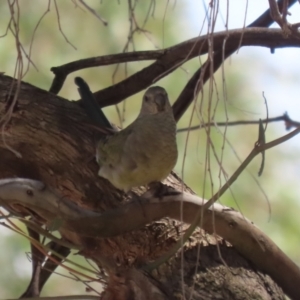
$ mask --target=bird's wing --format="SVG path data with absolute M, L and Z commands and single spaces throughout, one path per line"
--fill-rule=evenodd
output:
M 131 143 L 131 136 L 133 135 L 133 131 L 129 126 L 121 131 L 110 136 L 108 136 L 104 139 L 100 140 L 98 145 L 99 157 L 99 165 L 105 165 L 103 164 L 109 165 L 114 168 L 118 167 L 125 162 L 124 167 L 129 170 L 136 168 L 136 163 L 130 159 L 130 154 L 128 159 L 123 157 L 128 156 L 127 151 L 123 151 L 129 147 L 127 145 Z
M 122 156 L 121 158 L 122 164 L 128 171 L 132 171 L 138 167 L 142 165 L 147 167 L 149 160 L 151 157 L 151 153 L 146 149 L 150 148 L 149 143 L 154 140 L 149 138 L 146 130 L 152 130 L 144 123 L 140 121 L 142 120 L 137 119 L 130 125 L 126 128 L 131 134 L 127 134 L 126 141 L 125 139 L 122 151 Z

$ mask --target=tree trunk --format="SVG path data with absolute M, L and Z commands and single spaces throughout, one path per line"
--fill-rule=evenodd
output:
M 196 230 L 181 252 L 150 274 L 146 274 L 139 267 L 163 255 L 173 246 L 183 233 L 187 226 L 168 218 L 164 218 L 140 229 L 111 238 L 94 238 L 71 232 L 61 231 L 62 236 L 70 242 L 83 247 L 81 254 L 94 260 L 100 267 L 104 267 L 109 275 L 107 286 L 103 294 L 103 299 L 185 299 L 247 299 L 285 299 L 282 291 L 268 276 L 261 273 L 245 259 L 239 255 L 235 249 L 219 237 L 209 235 L 200 229 Z M 3 132 L 0 143 L 0 178 L 20 177 L 39 180 L 52 187 L 61 195 L 70 199 L 79 206 L 94 211 L 101 212 L 121 206 L 146 190 L 142 187 L 134 190 L 129 196 L 116 189 L 107 181 L 97 176 L 98 166 L 94 159 L 95 142 L 102 134 L 90 125 L 83 109 L 75 102 L 68 101 L 26 83 L 22 83 L 14 110 Z M 9 95 L 12 78 L 0 75 L 0 103 L 1 119 L 5 114 L 15 94 Z M 167 180 L 168 184 L 181 189 L 182 181 L 173 173 Z M 20 159 L 16 153 L 22 154 Z

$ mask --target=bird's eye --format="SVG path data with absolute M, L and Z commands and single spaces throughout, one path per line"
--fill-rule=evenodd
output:
M 150 99 L 146 94 L 144 97 L 145 102 L 148 102 Z

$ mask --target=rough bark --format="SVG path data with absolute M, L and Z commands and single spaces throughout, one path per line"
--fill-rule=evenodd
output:
M 174 245 L 186 227 L 171 219 L 166 218 L 150 224 L 144 228 L 112 238 L 88 238 L 75 233 L 67 235 L 68 241 L 83 247 L 81 253 L 93 259 L 101 266 L 106 267 L 109 274 L 108 284 L 102 299 L 182 299 L 193 291 L 193 299 L 284 299 L 281 289 L 267 276 L 259 272 L 230 246 L 219 238 L 207 234 L 199 229 L 194 234 L 184 248 L 183 259 L 179 254 L 150 274 L 144 274 L 138 267 L 155 259 L 163 254 Z M 95 139 L 99 138 L 100 133 L 88 125 L 89 121 L 83 110 L 77 103 L 66 100 L 27 84 L 22 83 L 18 98 L 18 102 L 8 124 L 4 129 L 0 142 L 0 178 L 19 177 L 37 179 L 52 187 L 60 194 L 69 198 L 80 206 L 95 211 L 102 211 L 118 206 L 134 197 L 134 193 L 141 194 L 145 189 L 137 189 L 129 197 L 111 186 L 107 181 L 97 177 L 98 166 L 94 160 Z M 7 108 L 7 101 L 12 95 L 8 96 L 12 79 L 5 76 L 0 76 L 0 113 L 2 118 Z M 175 175 L 170 175 L 167 183 L 181 188 L 181 180 Z M 19 158 L 4 144 L 3 136 L 9 146 L 20 153 L 23 158 Z

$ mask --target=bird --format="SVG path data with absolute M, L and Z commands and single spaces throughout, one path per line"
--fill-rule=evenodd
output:
M 177 161 L 178 153 L 176 139 L 176 124 L 171 106 L 165 89 L 159 86 L 153 86 L 146 91 L 143 97 L 141 109 L 139 114 L 135 121 L 122 130 L 106 136 L 98 142 L 96 152 L 96 159 L 100 167 L 98 174 L 101 177 L 105 178 L 115 187 L 126 192 L 135 187 L 148 185 L 150 183 L 164 180 L 169 174 L 174 167 Z

